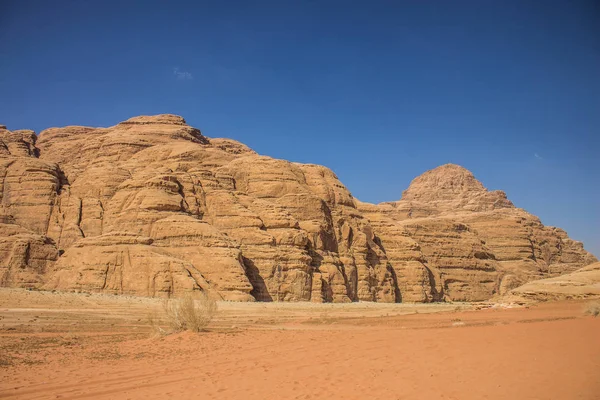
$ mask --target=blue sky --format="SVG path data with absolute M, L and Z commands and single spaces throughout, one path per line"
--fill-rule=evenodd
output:
M 12 129 L 36 129 L 73 124 L 108 126 L 138 114 L 177 113 L 210 137 L 228 137 L 244 142 L 260 153 L 294 161 L 322 164 L 332 168 L 358 199 L 371 202 L 396 200 L 414 177 L 428 169 L 450 162 L 466 166 L 490 189 L 504 189 L 515 204 L 539 216 L 546 225 L 560 226 L 600 257 L 600 3 L 593 1 L 478 0 L 474 1 L 277 1 L 268 2 L 36 1 L 0 1 L 0 122 Z

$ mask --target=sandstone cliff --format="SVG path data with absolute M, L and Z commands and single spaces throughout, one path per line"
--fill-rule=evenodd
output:
M 38 137 L 31 131 L 10 131 L 0 126 L 0 286 L 89 291 L 171 297 L 190 291 L 205 291 L 217 298 L 240 301 L 303 301 L 326 302 L 373 301 L 388 302 L 468 301 L 485 300 L 532 280 L 571 272 L 597 260 L 562 230 L 543 226 L 537 217 L 513 206 L 502 191 L 488 191 L 470 172 L 456 165 L 446 165 L 427 172 L 414 180 L 399 201 L 375 205 L 358 202 L 329 169 L 315 165 L 298 164 L 259 155 L 241 143 L 227 139 L 209 139 L 176 115 L 135 117 L 110 128 L 69 127 L 44 130 Z

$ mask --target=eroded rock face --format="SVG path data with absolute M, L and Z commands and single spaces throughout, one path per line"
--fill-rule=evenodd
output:
M 600 263 L 596 262 L 587 266 L 570 273 L 556 277 L 532 281 L 512 290 L 503 296 L 502 300 L 512 302 L 549 301 L 580 299 L 596 299 L 600 298 Z
M 298 301 L 331 302 L 369 301 L 392 302 L 467 301 L 486 300 L 531 280 L 568 273 L 596 260 L 560 229 L 544 227 L 537 218 L 513 206 L 502 191 L 490 192 L 466 169 L 451 164 L 439 167 L 415 179 L 399 201 L 375 205 L 358 202 L 330 170 L 322 166 L 292 163 L 259 155 L 244 145 L 231 139 L 208 139 L 177 115 L 136 116 L 111 128 L 70 127 L 46 129 L 37 137 L 33 132 L 0 130 L 0 174 L 2 178 L 0 210 L 0 286 L 21 286 L 167 297 L 178 296 L 186 292 L 205 291 L 216 298 L 237 301 Z

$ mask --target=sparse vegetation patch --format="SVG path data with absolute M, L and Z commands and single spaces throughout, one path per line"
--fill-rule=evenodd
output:
M 150 317 L 150 321 L 156 333 L 163 335 L 173 332 L 180 332 L 185 331 L 200 332 L 205 329 L 213 318 L 217 311 L 217 305 L 215 301 L 204 294 L 200 294 L 196 299 L 190 293 L 181 298 L 164 300 L 163 307 L 166 318 L 170 331 L 167 331 L 159 326 L 158 320 L 155 315 Z
M 596 317 L 600 316 L 600 302 L 598 301 L 587 304 L 584 310 L 585 315 L 590 315 L 594 317 Z

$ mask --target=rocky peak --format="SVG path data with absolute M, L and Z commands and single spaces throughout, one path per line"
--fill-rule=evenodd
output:
M 134 117 L 120 123 L 119 125 L 147 125 L 154 124 L 177 125 L 187 125 L 187 124 L 184 118 L 180 116 L 171 114 L 157 114 L 159 115 L 145 116 L 140 116 Z
M 209 140 L 203 135 L 199 129 L 189 126 L 183 117 L 171 114 L 160 114 L 151 116 L 139 116 L 128 119 L 109 129 L 114 133 L 120 136 L 124 133 L 120 131 L 126 131 L 128 135 L 136 136 L 144 141 L 148 140 L 155 144 L 165 140 L 169 141 L 173 139 L 180 140 L 191 140 L 198 143 L 209 144 Z M 163 138 L 157 140 L 157 137 Z
M 402 196 L 402 200 L 419 200 L 423 201 L 436 200 L 450 200 L 465 196 L 474 193 L 487 191 L 483 184 L 475 178 L 472 172 L 461 166 L 454 164 L 446 164 L 428 171 L 417 177 L 412 181 L 408 189 L 403 192 Z
M 401 200 L 390 204 L 407 218 L 428 216 L 467 211 L 481 212 L 501 208 L 510 208 L 514 207 L 503 191 L 488 191 L 481 182 L 476 179 L 472 172 L 461 166 L 453 164 L 445 164 L 424 173 L 413 180 L 407 190 L 403 192 Z
M 0 125 L 0 155 L 24 156 L 26 157 L 30 156 L 37 157 L 39 152 L 35 145 L 37 138 L 33 130 L 22 130 L 8 131 L 4 125 Z

